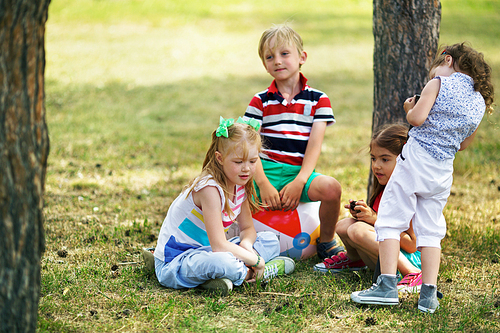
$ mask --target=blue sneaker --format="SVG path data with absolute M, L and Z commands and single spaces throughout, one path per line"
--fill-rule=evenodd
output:
M 433 285 L 422 284 L 420 291 L 420 295 L 418 303 L 418 309 L 423 312 L 434 313 L 439 307 L 439 302 L 437 298 L 437 286 Z
M 380 275 L 377 279 L 377 283 L 372 285 L 372 287 L 368 289 L 363 291 L 353 292 L 351 296 L 352 301 L 362 304 L 389 305 L 398 305 L 399 301 L 397 285 L 397 276 Z

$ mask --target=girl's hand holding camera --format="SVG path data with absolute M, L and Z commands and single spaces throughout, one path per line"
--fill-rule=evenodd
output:
M 356 201 L 350 200 L 349 204 L 344 206 L 345 208 L 349 210 L 352 216 L 356 219 L 367 223 L 371 225 L 375 224 L 377 217 L 377 213 L 362 200 Z

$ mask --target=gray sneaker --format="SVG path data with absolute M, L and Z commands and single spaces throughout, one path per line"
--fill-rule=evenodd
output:
M 418 309 L 423 312 L 427 312 L 434 313 L 439 307 L 439 302 L 437 298 L 437 286 L 433 285 L 422 284 L 420 292 L 420 295 L 418 303 Z
M 219 293 L 223 296 L 227 296 L 232 290 L 233 289 L 233 285 L 232 281 L 226 278 L 217 278 L 215 279 L 207 280 L 207 281 L 200 285 L 200 287 L 211 292 L 215 293 Z
M 351 297 L 352 301 L 362 304 L 390 305 L 398 305 L 399 301 L 397 286 L 397 276 L 386 276 L 380 275 L 377 279 L 377 283 L 372 285 L 372 287 L 366 290 L 358 292 L 352 292 Z

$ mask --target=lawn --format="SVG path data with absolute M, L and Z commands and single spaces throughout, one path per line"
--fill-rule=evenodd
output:
M 273 24 L 287 22 L 302 35 L 309 58 L 302 69 L 312 86 L 328 93 L 338 122 L 327 130 L 317 170 L 341 181 L 344 201 L 365 198 L 369 164 L 368 150 L 373 102 L 373 72 L 372 2 L 367 0 L 291 1 L 106 0 L 53 0 L 50 6 L 46 34 L 46 105 L 51 147 L 46 183 L 45 212 L 46 250 L 42 262 L 38 331 L 69 332 L 244 332 L 395 331 L 498 332 L 500 328 L 500 161 L 499 110 L 484 118 L 475 141 L 467 150 L 456 155 L 453 191 L 444 213 L 448 222 L 448 235 L 443 241 L 442 265 L 437 285 L 444 294 L 440 309 L 433 316 L 421 314 L 416 308 L 417 295 L 403 297 L 398 307 L 359 306 L 349 301 L 349 293 L 371 285 L 371 272 L 318 275 L 311 270 L 318 258 L 298 262 L 295 274 L 263 284 L 237 288 L 229 297 L 221 298 L 196 289 L 179 291 L 162 288 L 153 274 L 145 270 L 140 258 L 140 248 L 153 245 L 169 206 L 186 183 L 200 171 L 202 160 L 220 115 L 226 118 L 241 116 L 253 95 L 271 83 L 257 54 L 257 44 L 262 32 Z M 442 0 L 441 44 L 468 41 L 483 53 L 493 69 L 495 87 L 500 90 L 500 1 Z

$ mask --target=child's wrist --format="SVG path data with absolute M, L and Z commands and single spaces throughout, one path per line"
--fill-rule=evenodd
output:
M 256 263 L 252 265 L 250 264 L 246 264 L 247 267 L 252 268 L 257 268 L 262 261 L 263 263 L 263 261 L 260 255 L 256 253 L 257 259 Z
M 304 184 L 306 184 L 309 177 L 301 177 L 299 174 L 295 179 L 295 181 L 304 186 L 306 185 Z
M 257 262 L 253 265 L 249 267 L 256 268 L 259 266 L 259 265 L 261 261 L 261 257 L 258 253 L 257 256 Z

